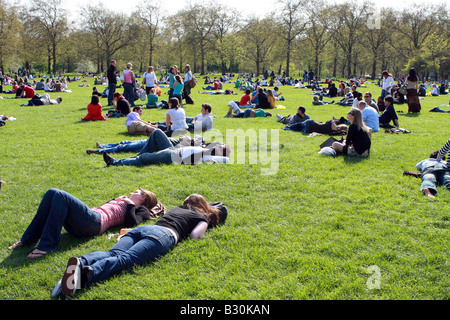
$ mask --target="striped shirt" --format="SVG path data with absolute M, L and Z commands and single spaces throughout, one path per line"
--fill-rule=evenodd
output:
M 450 138 L 445 144 L 439 151 L 437 158 L 437 160 L 442 160 L 447 153 L 449 153 L 450 149 Z M 448 156 L 447 159 L 447 165 L 450 165 L 450 160 Z
M 123 224 L 125 218 L 126 210 L 128 203 L 124 201 L 119 201 L 113 200 L 99 207 L 93 208 L 92 210 L 100 214 L 101 224 L 100 230 L 99 234 L 105 232 L 108 228 L 119 225 Z

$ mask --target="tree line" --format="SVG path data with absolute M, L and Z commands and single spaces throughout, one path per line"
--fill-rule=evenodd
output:
M 136 72 L 144 72 L 150 65 L 163 72 L 173 65 L 183 66 L 189 63 L 195 73 L 205 74 L 211 72 L 232 73 L 250 72 L 259 75 L 268 70 L 294 77 L 311 70 L 317 75 L 344 77 L 368 75 L 377 78 L 383 69 L 396 75 L 404 73 L 413 66 L 422 78 L 432 76 L 438 79 L 447 79 L 450 68 L 450 24 L 446 4 L 429 4 L 397 10 L 389 8 L 376 8 L 373 2 L 352 0 L 343 4 L 330 4 L 322 0 L 279 0 L 271 9 L 277 8 L 264 16 L 243 17 L 239 11 L 211 1 L 183 7 L 173 15 L 167 15 L 163 7 L 144 0 L 131 12 L 116 12 L 102 5 L 81 7 L 81 18 L 76 22 L 68 20 L 68 14 L 62 6 L 64 0 L 31 0 L 24 5 L 18 6 L 4 0 L 0 0 L 0 67 L 5 73 L 25 69 L 46 73 L 86 71 L 99 73 L 105 71 L 112 59 L 117 60 L 120 66 L 132 61 Z

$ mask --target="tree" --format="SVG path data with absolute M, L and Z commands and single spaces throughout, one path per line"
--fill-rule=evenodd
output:
M 330 21 L 332 30 L 332 34 L 335 40 L 342 49 L 346 60 L 344 62 L 347 67 L 347 76 L 352 76 L 352 71 L 351 69 L 352 65 L 353 51 L 360 39 L 360 31 L 367 22 L 369 4 L 365 2 L 359 5 L 355 1 L 340 5 L 336 5 L 332 8 L 334 15 Z
M 210 42 L 211 33 L 213 29 L 215 21 L 218 18 L 217 13 L 213 6 L 208 8 L 202 5 L 198 5 L 194 6 L 191 6 L 187 9 L 179 13 L 179 16 L 184 29 L 189 35 L 194 42 L 189 45 L 195 56 L 197 47 L 200 52 L 200 56 L 201 68 L 200 73 L 205 75 L 205 61 L 207 50 L 207 46 Z
M 149 55 L 149 66 L 153 66 L 153 57 L 154 53 L 157 43 L 157 37 L 159 30 L 161 19 L 161 12 L 159 6 L 146 2 L 143 2 L 140 6 L 140 10 L 137 11 L 137 15 L 138 19 L 142 24 L 144 26 L 145 34 L 147 38 L 147 48 Z
M 214 48 L 218 55 L 219 62 L 221 66 L 221 71 L 223 75 L 226 73 L 226 59 L 229 54 L 233 56 L 236 51 L 234 47 L 235 42 L 233 40 L 232 32 L 237 25 L 238 15 L 237 11 L 227 9 L 223 7 L 219 7 L 217 11 L 217 18 L 215 22 L 214 26 L 212 30 L 212 40 L 211 38 L 212 47 Z
M 57 47 L 68 31 L 66 15 L 66 11 L 61 6 L 61 0 L 33 0 L 27 16 L 27 23 L 29 23 L 30 27 L 35 30 L 37 36 L 47 42 L 48 60 L 49 62 L 48 73 L 56 73 L 57 55 Z M 51 60 L 53 63 L 53 68 L 51 68 Z
M 249 19 L 248 23 L 243 27 L 240 33 L 246 44 L 244 56 L 254 62 L 256 69 L 256 74 L 260 75 L 261 67 L 267 62 L 267 58 L 275 43 L 274 38 L 274 34 L 269 26 L 274 25 L 274 20 L 269 18 L 260 19 L 254 17 Z
M 330 9 L 324 2 L 320 1 L 321 2 L 314 2 L 314 6 L 312 4 L 306 12 L 307 16 L 307 25 L 306 38 L 310 44 L 313 50 L 314 60 L 314 71 L 316 75 L 319 75 L 319 71 L 320 57 L 325 48 L 327 44 L 331 39 L 328 25 L 328 21 L 330 13 Z
M 126 16 L 104 8 L 103 4 L 99 5 L 91 6 L 82 9 L 85 24 L 91 32 L 95 35 L 97 51 L 99 55 L 103 55 L 105 61 L 107 66 L 114 55 L 121 49 L 131 45 L 132 36 L 128 34 L 129 20 Z
M 286 44 L 286 76 L 289 77 L 290 69 L 290 59 L 292 47 L 294 41 L 300 34 L 304 32 L 306 28 L 307 22 L 305 18 L 301 16 L 301 13 L 304 12 L 306 2 L 303 0 L 278 0 L 283 6 L 280 15 L 280 22 L 277 28 L 279 34 L 284 40 Z
M 16 50 L 19 40 L 17 36 L 21 26 L 17 16 L 17 12 L 16 8 L 7 4 L 5 0 L 0 0 L 0 71 L 4 71 L 5 58 L 10 58 Z

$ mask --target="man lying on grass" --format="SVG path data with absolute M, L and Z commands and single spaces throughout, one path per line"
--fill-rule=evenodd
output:
M 103 158 L 107 166 L 140 165 L 170 164 L 174 163 L 183 164 L 196 164 L 200 162 L 225 163 L 229 162 L 230 148 L 228 145 L 220 143 L 210 143 L 204 147 L 200 146 L 191 146 L 179 148 L 175 148 L 172 143 L 162 130 L 156 129 L 147 142 L 136 157 L 121 159 L 114 159 L 107 153 L 103 151 Z
M 417 164 L 416 163 L 416 168 L 421 171 L 421 175 L 422 181 L 420 189 L 423 193 L 429 197 L 434 198 L 437 193 L 437 185 L 443 185 L 445 189 L 450 190 L 450 169 L 445 161 L 445 155 L 438 160 L 438 156 L 441 151 L 435 151 L 430 154 L 430 158 L 423 160 Z

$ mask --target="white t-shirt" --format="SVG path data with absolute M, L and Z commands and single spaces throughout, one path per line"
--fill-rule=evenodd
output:
M 131 125 L 134 121 L 139 120 L 141 119 L 139 114 L 135 112 L 130 112 L 128 116 L 127 115 L 126 124 L 127 127 Z
M 146 83 L 145 82 L 146 87 L 154 87 L 157 82 L 157 79 L 155 74 L 154 72 L 148 73 L 147 71 L 144 75 L 144 76 Z
M 213 128 L 213 116 L 210 114 L 204 115 L 200 113 L 200 114 L 195 117 L 195 127 L 200 126 L 201 124 L 202 130 L 209 130 Z
M 177 109 L 170 109 L 165 113 L 170 116 L 171 128 L 172 131 L 186 129 L 188 128 L 186 121 L 185 111 L 181 107 Z
M 386 78 L 383 77 L 382 82 L 382 89 L 383 89 L 390 92 L 391 88 L 391 87 L 395 85 L 394 79 L 390 76 L 389 76 Z M 386 89 L 389 88 L 389 90 Z
M 192 80 L 193 77 L 191 71 L 190 71 L 186 73 L 184 77 L 184 81 L 182 82 L 186 82 Z

